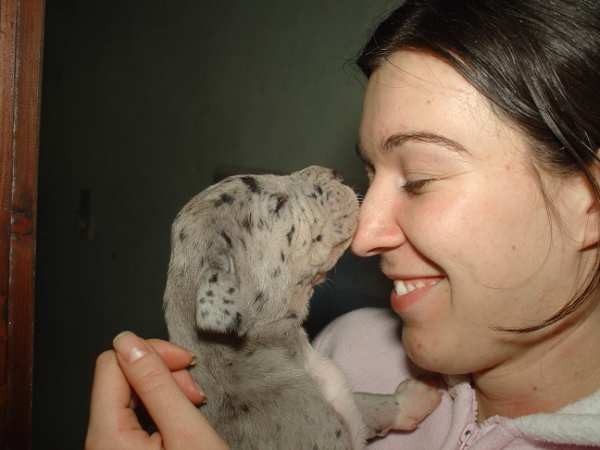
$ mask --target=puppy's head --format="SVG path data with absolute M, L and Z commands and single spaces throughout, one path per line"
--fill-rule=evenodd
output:
M 193 322 L 198 331 L 243 335 L 285 317 L 293 317 L 300 321 L 306 316 L 308 302 L 314 287 L 348 247 L 357 224 L 358 202 L 354 192 L 340 182 L 331 170 L 313 166 L 287 176 L 261 175 L 234 176 L 210 187 L 193 198 L 179 213 L 172 226 L 172 248 L 165 299 L 168 326 L 186 326 L 182 322 Z

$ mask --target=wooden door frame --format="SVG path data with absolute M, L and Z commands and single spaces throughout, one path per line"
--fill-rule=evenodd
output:
M 38 162 L 39 130 L 41 91 L 42 51 L 44 20 L 44 0 L 0 0 L 0 367 L 0 449 L 32 449 L 32 395 L 35 262 Z

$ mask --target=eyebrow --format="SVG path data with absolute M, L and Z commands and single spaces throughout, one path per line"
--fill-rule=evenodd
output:
M 431 143 L 445 148 L 453 152 L 470 154 L 470 152 L 461 144 L 451 139 L 431 132 L 421 131 L 417 131 L 413 132 L 403 132 L 394 134 L 385 139 L 381 147 L 382 152 L 387 153 L 411 141 L 423 143 Z M 369 162 L 361 142 L 358 142 L 356 148 L 356 152 L 359 158 L 364 162 Z

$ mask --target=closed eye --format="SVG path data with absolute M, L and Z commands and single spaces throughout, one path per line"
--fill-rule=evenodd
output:
M 412 195 L 417 195 L 421 194 L 423 189 L 430 183 L 437 180 L 432 178 L 433 179 L 423 179 L 411 181 L 406 181 L 401 187 L 407 194 Z

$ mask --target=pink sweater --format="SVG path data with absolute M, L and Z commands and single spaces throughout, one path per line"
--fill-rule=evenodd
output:
M 412 433 L 391 432 L 387 437 L 369 444 L 369 450 L 437 450 L 456 450 L 460 449 L 487 450 L 501 449 L 520 450 L 544 449 L 549 450 L 582 450 L 600 446 L 600 391 L 551 414 L 536 414 L 513 419 L 498 416 L 492 417 L 480 424 L 476 423 L 477 407 L 473 390 L 466 379 L 449 380 L 449 387 L 444 390 L 441 405 Z M 369 308 L 354 311 L 335 320 L 316 338 L 314 344 L 317 350 L 334 360 L 346 374 L 354 391 L 386 393 L 392 392 L 401 380 L 415 374 L 402 350 L 399 334 L 399 319 L 387 310 Z

